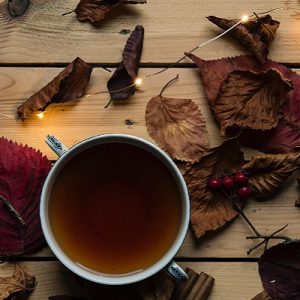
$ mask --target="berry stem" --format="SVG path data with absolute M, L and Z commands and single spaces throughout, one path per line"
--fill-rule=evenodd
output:
M 236 196 L 232 193 L 229 195 L 223 188 L 222 190 L 224 194 L 231 202 L 234 208 L 239 214 L 246 222 L 255 234 L 254 236 L 249 236 L 245 238 L 248 239 L 253 239 L 251 240 L 259 239 L 263 239 L 263 240 L 247 251 L 247 255 L 251 254 L 252 251 L 258 248 L 262 245 L 265 244 L 265 250 L 267 250 L 268 246 L 270 240 L 282 240 L 286 242 L 294 240 L 290 238 L 291 237 L 281 235 L 277 235 L 277 234 L 285 229 L 288 225 L 286 225 L 277 230 L 271 234 L 269 235 L 264 235 L 259 232 L 245 214 L 242 209 L 237 203 L 235 200 Z

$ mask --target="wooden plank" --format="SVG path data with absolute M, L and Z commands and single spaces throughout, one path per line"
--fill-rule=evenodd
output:
M 6 137 L 39 149 L 51 159 L 55 159 L 55 155 L 50 151 L 43 141 L 45 136 L 49 133 L 56 135 L 69 147 L 82 139 L 93 135 L 107 133 L 123 133 L 135 135 L 154 142 L 148 135 L 145 125 L 144 114 L 147 101 L 153 96 L 158 94 L 165 83 L 179 73 L 179 80 L 165 91 L 165 96 L 191 98 L 200 106 L 206 119 L 212 147 L 218 145 L 222 140 L 203 93 L 197 70 L 180 68 L 170 70 L 145 82 L 141 91 L 137 93 L 129 100 L 119 104 L 113 104 L 107 109 L 103 108 L 108 99 L 108 94 L 93 95 L 66 105 L 54 105 L 47 108 L 44 119 L 40 120 L 36 116 L 23 122 L 0 116 L 1 134 Z M 248 227 L 242 219 L 239 218 L 220 232 L 211 233 L 197 241 L 190 231 L 183 246 L 177 256 L 182 257 L 246 257 L 246 251 L 256 243 L 244 238 L 252 233 Z M 250 200 L 246 208 L 246 213 L 259 230 L 270 233 L 286 224 L 290 224 L 284 233 L 294 238 L 298 237 L 300 233 L 299 216 L 299 210 L 294 206 L 294 202 L 299 197 L 295 181 L 290 181 L 285 189 L 274 199 L 268 202 L 257 202 Z M 17 107 L 21 102 L 43 86 L 58 73 L 60 69 L 52 68 L 0 68 L 0 112 L 5 114 L 14 115 Z M 93 73 L 87 93 L 92 94 L 105 89 L 106 82 L 110 74 L 102 69 L 96 68 Z M 141 74 L 148 74 L 158 69 L 142 69 Z M 135 121 L 134 125 L 125 125 L 126 118 Z M 252 253 L 252 257 L 260 256 L 261 250 Z M 37 255 L 50 255 L 47 249 Z M 248 156 L 254 151 L 247 151 Z
M 183 267 L 187 266 L 198 272 L 204 271 L 214 277 L 216 281 L 211 294 L 208 300 L 249 300 L 262 290 L 256 263 L 239 263 L 205 262 L 198 263 L 179 263 Z M 38 282 L 37 287 L 30 297 L 30 300 L 46 300 L 50 295 L 65 294 L 83 296 L 85 291 L 79 285 L 77 277 L 67 270 L 58 262 L 27 262 L 22 264 L 30 273 L 35 275 Z M 0 265 L 0 272 L 1 276 L 10 276 L 14 269 L 14 265 L 6 263 Z
M 239 19 L 243 14 L 250 14 L 254 11 L 261 12 L 277 7 L 288 7 L 296 9 L 300 8 L 297 0 L 287 1 L 283 0 L 265 1 L 256 0 L 243 2 L 238 4 L 236 0 L 221 1 L 217 0 L 201 1 L 195 0 L 153 1 L 149 0 L 147 5 L 123 6 L 112 12 L 98 29 L 88 24 L 78 22 L 74 14 L 64 16 L 60 15 L 75 8 L 79 0 L 61 1 L 54 1 L 32 0 L 30 8 L 22 18 L 12 19 L 6 13 L 6 0 L 0 0 L 1 7 L 0 14 L 0 63 L 66 63 L 71 61 L 78 55 L 88 62 L 99 63 L 115 63 L 121 61 L 121 54 L 127 37 L 118 33 L 123 29 L 133 29 L 138 23 L 145 27 L 145 41 L 142 59 L 143 63 L 172 63 L 182 56 L 184 51 L 188 51 L 198 45 L 222 32 L 204 18 L 209 15 Z M 300 32 L 299 17 L 291 12 L 281 10 L 272 13 L 272 16 L 282 22 L 275 40 L 270 49 L 270 57 L 278 61 L 292 63 L 299 63 L 300 53 L 299 40 Z M 231 40 L 227 38 L 223 38 L 196 52 L 199 56 L 209 59 L 246 53 L 243 49 Z M 190 61 L 186 58 L 185 63 Z

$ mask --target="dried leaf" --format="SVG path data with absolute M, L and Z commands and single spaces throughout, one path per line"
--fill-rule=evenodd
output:
M 74 61 L 67 66 L 63 71 L 44 87 L 28 99 L 21 105 L 18 107 L 17 111 L 18 117 L 24 120 L 30 116 L 34 112 L 38 110 L 44 110 L 51 103 L 61 103 L 68 102 L 81 97 L 84 94 L 89 81 L 92 70 L 92 67 L 86 63 L 78 57 Z
M 75 9 L 75 12 L 79 21 L 87 21 L 93 24 L 97 23 L 103 20 L 108 12 L 115 7 L 121 4 L 144 4 L 148 2 L 145 0 L 80 0 L 80 1 Z
M 286 99 L 284 99 L 292 88 L 291 82 L 283 78 L 280 73 L 275 70 L 271 69 L 266 72 L 258 73 L 247 71 L 234 71 L 230 73 L 220 88 L 218 97 L 215 104 L 214 110 L 221 127 L 221 132 L 224 134 L 228 128 L 235 127 L 247 128 L 265 130 L 276 127 L 280 118 L 282 117 L 281 108 Z
M 291 152 L 293 153 L 281 154 L 265 154 L 253 156 L 249 162 L 243 166 L 243 170 L 249 174 L 249 184 L 253 192 L 254 196 L 260 199 L 266 198 L 276 192 L 281 185 L 285 182 L 292 173 L 300 167 L 300 152 Z
M 126 100 L 129 96 L 134 94 L 136 89 L 134 84 L 134 80 L 135 80 L 138 74 L 139 65 L 143 47 L 144 33 L 144 28 L 138 25 L 132 33 L 128 39 L 123 52 L 123 60 L 107 83 L 107 86 L 111 96 L 111 100 Z
M 291 81 L 295 88 L 288 94 L 286 103 L 282 106 L 283 116 L 277 127 L 271 130 L 265 131 L 247 129 L 242 132 L 239 139 L 242 144 L 255 148 L 263 152 L 280 153 L 293 151 L 295 147 L 300 145 L 300 76 L 290 69 L 282 65 L 268 59 L 265 64 L 260 64 L 256 60 L 249 56 L 238 56 L 238 57 L 207 61 L 201 59 L 192 54 L 185 54 L 195 62 L 199 69 L 204 88 L 205 93 L 209 103 L 213 111 L 215 106 L 220 87 L 225 79 L 227 78 L 228 74 L 236 70 L 258 72 L 265 72 L 271 69 L 275 69 L 281 73 L 283 77 Z
M 34 289 L 37 283 L 35 277 L 27 273 L 20 265 L 16 265 L 14 273 L 11 277 L 0 277 L 0 300 L 12 299 L 15 300 L 27 299 L 28 296 Z
M 214 278 L 207 274 L 203 272 L 199 274 L 193 270 L 188 268 L 187 267 L 186 272 L 189 278 L 185 283 L 177 284 L 174 292 L 171 298 L 173 300 L 193 300 L 195 299 L 204 300 L 208 298 L 210 294 L 214 284 Z
M 14 17 L 18 17 L 24 14 L 27 9 L 29 5 L 29 0 L 8 0 L 8 11 L 10 15 L 10 16 Z
M 260 293 L 250 300 L 272 300 L 269 296 L 265 291 L 264 291 Z
M 300 242 L 298 241 L 292 241 L 294 242 L 281 243 L 270 248 L 264 252 L 259 261 L 259 272 L 264 288 L 272 300 L 300 300 Z
M 218 147 L 208 149 L 202 156 L 198 162 L 188 165 L 186 173 L 184 175 L 189 191 L 191 202 L 191 221 L 194 232 L 198 238 L 210 230 L 215 230 L 223 226 L 237 216 L 237 212 L 234 209 L 231 203 L 222 192 L 212 192 L 208 187 L 208 180 L 212 177 L 218 177 L 225 174 L 233 173 L 239 170 L 244 159 L 237 140 L 235 139 L 227 139 L 223 144 Z
M 209 145 L 205 120 L 198 106 L 191 99 L 167 98 L 160 95 L 154 97 L 148 102 L 146 110 L 146 123 L 149 134 L 155 140 L 159 146 L 170 154 L 174 159 L 179 160 L 192 162 L 198 160 L 202 153 Z
M 3 201 L 0 201 L 0 256 L 10 256 L 33 252 L 42 248 L 45 244 L 44 238 L 41 228 L 39 214 L 39 204 L 42 187 L 45 179 L 51 167 L 51 162 L 39 152 L 27 146 L 23 146 L 0 137 L 0 193 L 1 199 L 5 199 L 11 205 L 10 209 Z M 17 215 L 19 215 L 25 223 L 21 222 Z
M 266 15 L 254 21 L 250 21 L 244 22 L 238 25 L 234 28 L 228 33 L 231 37 L 238 41 L 241 45 L 254 54 L 254 55 L 261 63 L 265 63 L 268 53 L 268 46 L 274 39 L 277 30 L 280 24 L 280 22 L 273 20 L 270 15 Z M 226 30 L 235 25 L 240 20 L 232 20 L 209 16 L 208 20 L 215 24 L 222 29 Z

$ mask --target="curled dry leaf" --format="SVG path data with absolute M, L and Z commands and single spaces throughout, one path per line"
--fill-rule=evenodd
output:
M 276 192 L 279 187 L 285 182 L 292 173 L 300 167 L 300 151 L 298 152 L 293 152 L 285 154 L 265 154 L 253 156 L 249 162 L 243 166 L 243 170 L 249 174 L 249 184 L 252 190 L 255 197 L 260 199 L 264 199 Z
M 212 110 L 214 110 L 220 87 L 230 73 L 237 70 L 241 71 L 264 72 L 274 69 L 281 73 L 284 78 L 292 82 L 294 89 L 288 93 L 287 100 L 282 107 L 283 115 L 276 128 L 269 130 L 258 130 L 244 129 L 238 140 L 243 144 L 255 148 L 263 152 L 280 153 L 293 151 L 300 143 L 300 76 L 290 69 L 276 62 L 267 59 L 265 64 L 261 64 L 256 60 L 249 56 L 242 56 L 206 61 L 199 58 L 192 54 L 187 53 L 186 55 L 195 62 L 199 69 L 204 88 L 204 91 Z
M 168 98 L 159 95 L 154 97 L 148 102 L 146 110 L 146 123 L 149 134 L 161 148 L 168 152 L 174 159 L 184 161 L 193 162 L 199 159 L 203 151 L 209 146 L 205 120 L 198 106 L 190 99 Z
M 80 1 L 75 9 L 75 12 L 79 21 L 87 21 L 93 24 L 97 23 L 103 20 L 108 12 L 115 7 L 121 4 L 144 4 L 148 2 L 145 0 L 80 0 Z
M 44 110 L 51 103 L 61 103 L 68 102 L 81 97 L 84 94 L 89 81 L 92 70 L 91 66 L 78 57 L 74 61 L 67 66 L 63 71 L 44 87 L 28 99 L 21 105 L 18 107 L 17 112 L 18 117 L 24 120 L 30 116 L 34 112 L 38 110 Z
M 292 88 L 292 83 L 284 78 L 277 70 L 269 69 L 268 71 L 259 73 L 248 71 L 235 71 L 231 72 L 221 86 L 219 91 L 219 95 L 216 100 L 214 111 L 216 116 L 219 121 L 221 128 L 221 132 L 224 134 L 226 130 L 232 127 L 249 128 L 254 129 L 267 130 L 276 127 L 280 118 L 282 117 L 281 108 L 286 99 L 286 96 Z
M 144 35 L 144 28 L 138 25 L 132 33 L 128 39 L 123 52 L 123 59 L 122 61 L 108 82 L 107 85 L 112 100 L 123 100 L 127 99 L 130 95 L 134 94 L 136 89 L 134 84 L 134 80 L 135 80 L 138 74 L 139 65 L 143 47 Z
M 293 241 L 279 244 L 272 247 L 265 251 L 259 260 L 259 272 L 264 288 L 272 300 L 300 300 L 300 294 L 300 241 Z
M 199 161 L 193 164 L 187 165 L 187 170 L 184 176 L 188 187 L 191 203 L 191 223 L 196 236 L 199 238 L 206 232 L 220 228 L 237 216 L 237 212 L 233 207 L 231 202 L 222 192 L 212 191 L 208 188 L 208 180 L 212 177 L 218 177 L 222 175 L 236 172 L 240 169 L 244 159 L 243 154 L 240 149 L 238 142 L 235 138 L 226 140 L 222 145 L 205 151 Z
M 268 53 L 268 46 L 274 39 L 277 30 L 280 24 L 280 22 L 273 20 L 270 15 L 266 15 L 253 21 L 244 22 L 238 25 L 231 30 L 228 34 L 237 41 L 244 47 L 249 51 L 253 53 L 256 58 L 262 63 L 265 63 Z M 233 26 L 241 20 L 232 20 L 220 18 L 213 16 L 209 16 L 208 20 L 224 30 L 226 30 Z
M 30 0 L 8 0 L 8 11 L 10 15 L 10 16 L 14 17 L 18 17 L 24 14 L 25 12 L 28 8 L 30 2 L 28 1 Z
M 45 242 L 41 228 L 39 214 L 39 206 L 40 196 L 43 184 L 51 167 L 51 162 L 39 152 L 27 146 L 23 146 L 0 137 L 0 227 L 0 256 L 10 256 L 33 252 L 41 249 L 45 244 Z
M 11 277 L 0 277 L 0 299 L 2 300 L 11 299 L 16 300 L 27 299 L 29 294 L 33 291 L 37 283 L 35 277 L 27 273 L 20 265 L 16 265 L 14 273 Z

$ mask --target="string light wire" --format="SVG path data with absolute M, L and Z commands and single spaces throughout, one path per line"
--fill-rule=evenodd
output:
M 300 16 L 299 12 L 293 9 L 285 7 L 277 7 L 266 11 L 250 14 L 252 15 L 243 15 L 239 21 L 229 28 L 218 35 L 206 41 L 201 43 L 190 50 L 184 52 L 190 54 L 198 49 L 203 47 L 219 39 L 231 31 L 236 27 L 241 24 L 255 17 L 276 11 L 281 10 L 286 10 L 294 13 Z M 151 77 L 156 76 L 166 71 L 180 63 L 184 59 L 186 58 L 186 54 L 178 60 L 159 71 L 152 73 L 144 75 L 145 76 L 135 78 L 133 83 L 123 88 L 109 91 L 107 90 L 100 91 L 82 96 L 81 98 L 88 97 L 92 95 L 113 93 L 117 92 L 121 92 L 126 90 L 134 86 L 139 87 L 142 85 L 144 80 Z M 0 117 L 1 116 L 9 118 L 14 118 L 14 116 L 6 114 L 0 113 Z M 36 116 L 41 119 L 44 117 L 43 111 L 42 113 L 37 113 Z

